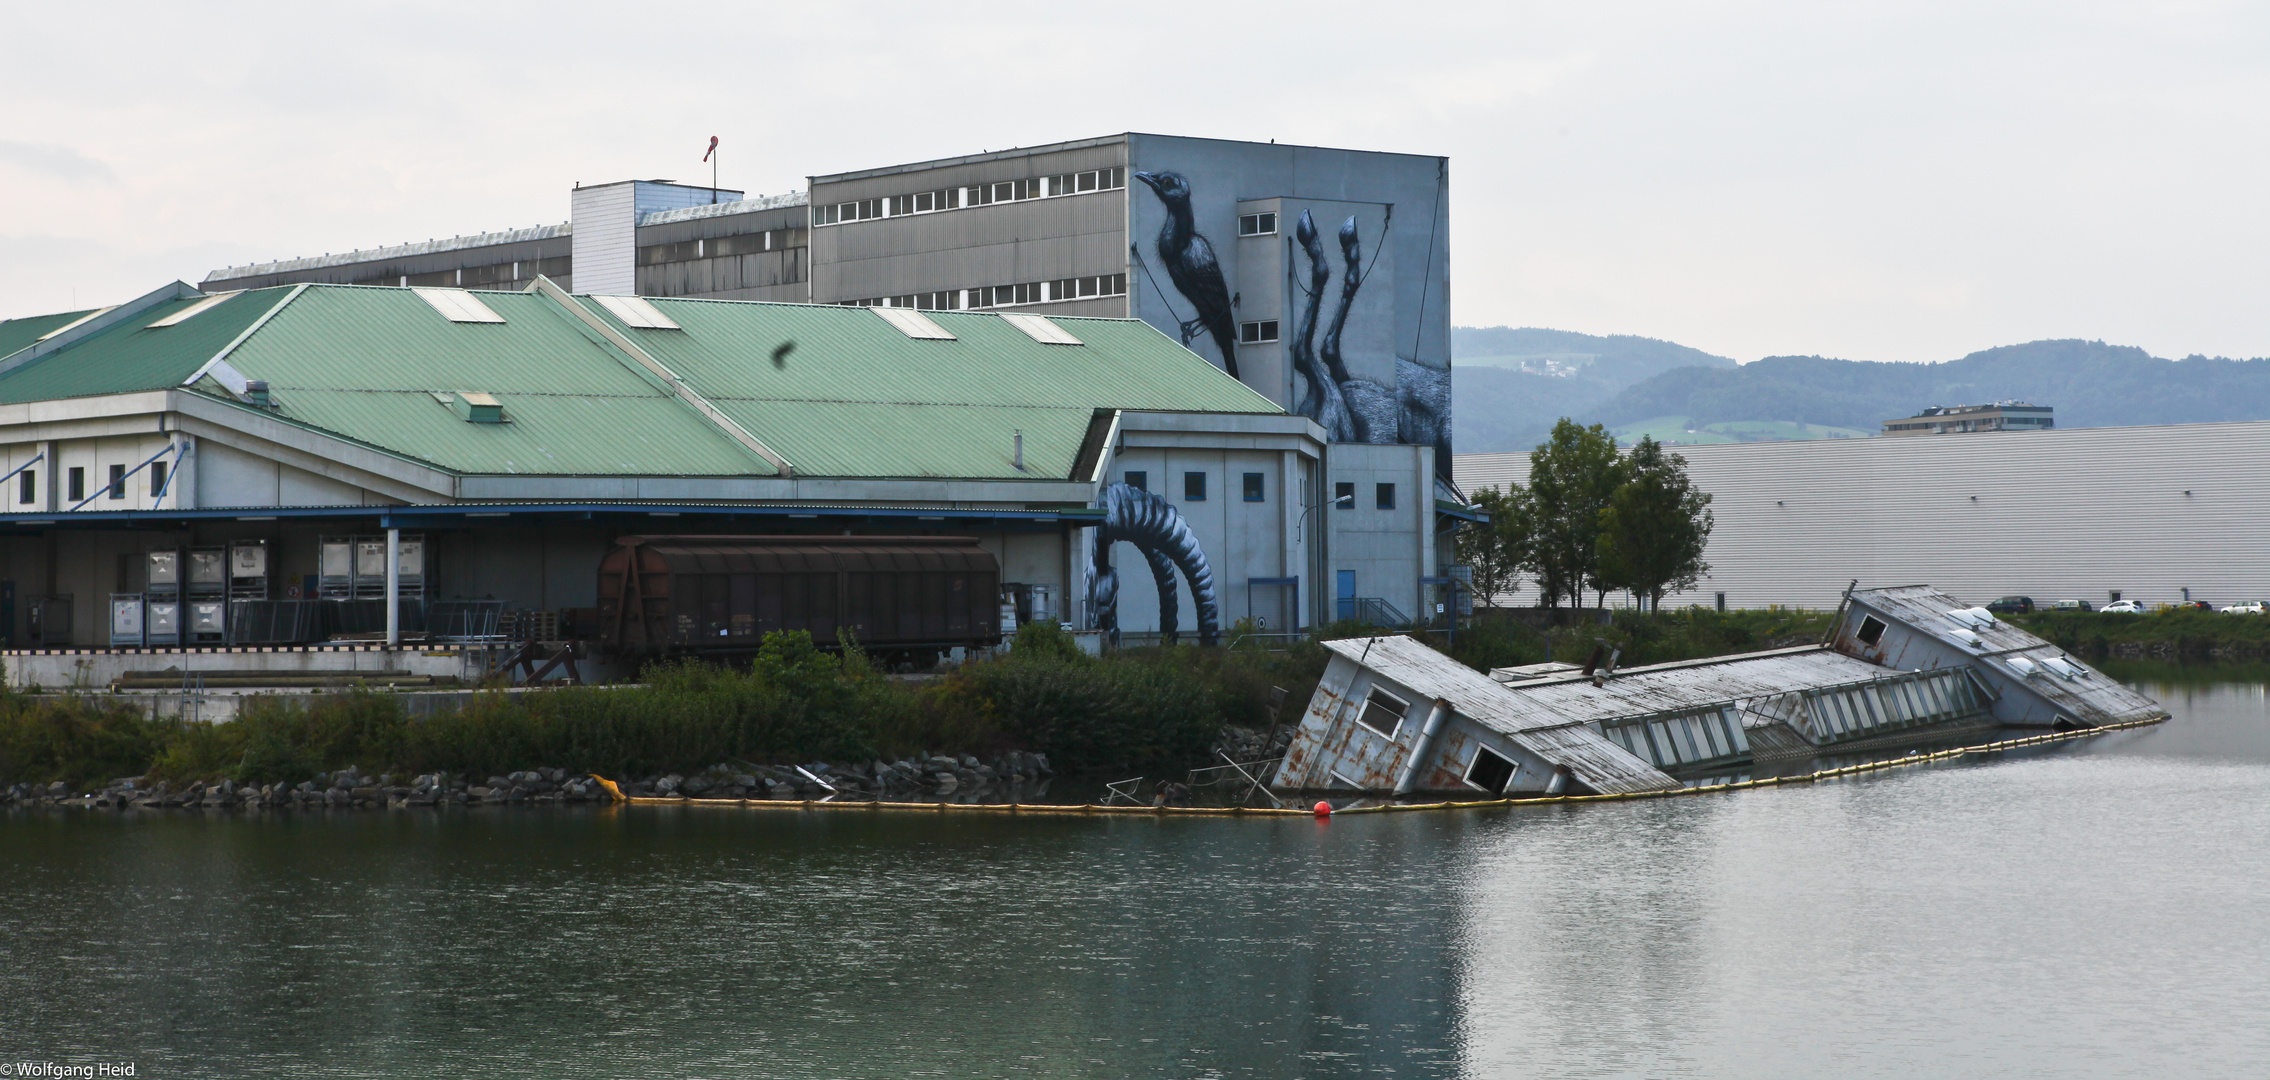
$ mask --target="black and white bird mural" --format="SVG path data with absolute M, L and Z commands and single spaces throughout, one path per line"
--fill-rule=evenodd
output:
M 1236 350 L 1237 340 L 1231 293 L 1213 245 L 1196 229 L 1189 184 L 1181 173 L 1136 171 L 1131 175 L 1151 188 L 1166 210 L 1166 220 L 1156 240 L 1156 255 L 1176 289 L 1195 309 L 1195 317 L 1181 322 L 1181 342 L 1187 347 L 1202 329 L 1214 339 L 1227 373 L 1239 377 Z
M 1216 645 L 1219 632 L 1219 601 L 1214 577 L 1202 546 L 1181 515 L 1163 497 L 1120 482 L 1102 487 L 1095 503 L 1105 514 L 1095 533 L 1088 597 L 1097 628 L 1118 639 L 1118 575 L 1111 556 L 1114 545 L 1123 540 L 1134 545 L 1149 565 L 1159 594 L 1159 630 L 1164 641 L 1172 645 L 1178 638 L 1178 593 L 1175 576 L 1178 569 L 1189 582 L 1202 645 Z
M 1287 313 L 1292 331 L 1282 342 L 1291 368 L 1290 410 L 1318 421 L 1331 442 L 1434 445 L 1438 478 L 1447 484 L 1451 471 L 1449 362 L 1424 363 L 1387 341 L 1388 328 L 1378 325 L 1350 327 L 1367 319 L 1394 321 L 1393 283 L 1384 296 L 1375 288 L 1358 308 L 1389 232 L 1396 223 L 1394 206 L 1388 203 L 1375 221 L 1380 232 L 1367 264 L 1362 221 L 1355 214 L 1345 218 L 1329 241 L 1309 208 L 1298 210 L 1280 271 L 1294 292 Z M 1152 281 L 1187 347 L 1202 334 L 1213 338 L 1228 373 L 1237 377 L 1238 319 L 1270 320 L 1279 317 L 1268 311 L 1237 312 L 1238 299 L 1227 284 L 1234 271 L 1198 229 L 1191 182 L 1182 171 L 1147 170 L 1130 173 L 1154 191 L 1164 216 L 1155 240 L 1155 260 L 1195 316 L 1186 319 L 1154 277 Z M 1137 244 L 1133 254 L 1147 272 L 1152 264 Z M 1354 356 L 1344 355 L 1344 341 L 1360 342 Z M 1420 341 L 1414 335 L 1409 346 L 1416 353 Z M 1282 390 L 1256 387 L 1273 396 Z M 1257 251 L 1239 248 L 1242 258 Z

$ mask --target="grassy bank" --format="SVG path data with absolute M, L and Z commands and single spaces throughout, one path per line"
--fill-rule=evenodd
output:
M 1179 648 L 1125 650 L 1103 659 L 1088 657 L 1052 626 L 1034 625 L 1021 632 L 1011 654 L 915 685 L 886 678 L 859 650 L 821 651 L 803 634 L 770 635 L 754 663 L 733 668 L 692 662 L 657 664 L 638 687 L 574 687 L 517 696 L 481 695 L 460 711 L 412 720 L 389 693 L 350 692 L 311 707 L 254 701 L 232 722 L 217 724 L 155 719 L 100 693 L 59 698 L 0 693 L 0 784 L 64 780 L 76 785 L 138 775 L 174 780 L 231 778 L 241 783 L 295 782 L 351 765 L 372 773 L 490 775 L 546 766 L 618 776 L 694 770 L 733 759 L 764 763 L 865 760 L 927 751 L 990 756 L 1011 748 L 1048 754 L 1062 772 L 1126 774 L 1203 762 L 1225 723 L 1265 727 L 1272 684 L 1296 691 L 1289 712 L 1305 700 L 1322 668 L 1322 648 L 1311 645 L 1287 653 Z
M 2175 609 L 2141 614 L 2111 614 L 2095 612 L 2055 611 L 2005 617 L 2013 623 L 2078 655 L 2094 659 L 2108 658 L 2185 660 L 2270 659 L 2270 617 L 2229 614 L 2197 609 Z
M 243 783 L 293 783 L 352 765 L 372 774 L 450 773 L 478 777 L 549 766 L 613 776 L 690 772 L 728 759 L 773 764 L 859 761 L 935 752 L 990 757 L 1008 749 L 1045 753 L 1061 772 L 1078 775 L 1168 773 L 1206 762 L 1223 726 L 1267 727 L 1272 686 L 1286 689 L 1285 721 L 1297 720 L 1330 656 L 1322 641 L 1375 632 L 1358 624 L 1340 624 L 1288 649 L 1174 647 L 1124 650 L 1100 659 L 1081 655 L 1068 636 L 1048 625 L 1027 626 L 1008 655 L 914 685 L 887 678 L 857 650 L 822 651 L 803 635 L 774 635 L 751 665 L 731 667 L 685 662 L 656 665 L 639 686 L 567 688 L 518 696 L 480 695 L 460 711 L 413 720 L 388 693 L 349 692 L 310 707 L 253 701 L 236 721 L 216 724 L 154 719 L 102 693 L 56 698 L 0 693 L 0 784 L 62 780 L 78 785 L 140 775 L 179 781 L 227 778 Z M 1826 613 L 1693 611 L 1619 615 L 1612 624 L 1538 632 L 1514 622 L 1488 620 L 1455 636 L 1419 636 L 1479 670 L 1556 658 L 1581 662 L 1599 639 L 1623 648 L 1624 666 L 1723 654 L 1818 639 Z

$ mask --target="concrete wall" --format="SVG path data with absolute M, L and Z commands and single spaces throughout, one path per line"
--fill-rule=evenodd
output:
M 1336 597 L 1341 572 L 1354 572 L 1355 596 L 1382 598 L 1409 617 L 1422 616 L 1421 578 L 1435 576 L 1432 447 L 1337 444 L 1329 448 L 1326 459 L 1325 507 L 1312 514 L 1330 530 L 1329 568 L 1333 573 L 1331 596 Z M 1354 484 L 1353 508 L 1330 505 L 1342 484 Z M 1382 509 L 1377 506 L 1379 484 L 1394 484 L 1395 508 Z
M 2144 602 L 2176 602 L 2186 595 L 2220 604 L 2270 598 L 2270 421 L 1677 447 L 1697 487 L 1713 495 L 1714 530 L 1705 557 L 1713 570 L 1696 590 L 1667 597 L 1666 604 L 1711 604 L 1722 590 L 1730 607 L 1834 607 L 1849 581 L 1868 586 L 1930 584 L 1973 604 L 2016 593 L 2043 602 L 2072 598 L 2103 605 L 2112 590 Z M 1457 477 L 1468 488 L 1526 482 L 1528 454 L 1460 456 Z

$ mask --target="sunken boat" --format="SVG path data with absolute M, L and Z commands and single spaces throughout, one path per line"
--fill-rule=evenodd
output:
M 1552 663 L 1479 672 L 1405 636 L 1385 636 L 1328 641 L 1332 656 L 1271 785 L 1282 792 L 1328 791 L 1379 796 L 1521 797 L 1569 794 L 1632 794 L 1711 782 L 1822 756 L 1877 754 L 1930 745 L 1954 745 L 2002 728 L 2075 730 L 2166 718 L 2161 706 L 2030 633 L 1926 585 L 1848 591 L 1828 640 L 1822 644 L 1619 669 L 1610 655 L 1582 666 Z

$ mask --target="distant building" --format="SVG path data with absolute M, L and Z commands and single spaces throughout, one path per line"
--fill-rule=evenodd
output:
M 1992 404 L 1929 408 L 1912 417 L 1885 421 L 1882 431 L 1883 436 L 1906 436 L 1994 431 L 2050 430 L 2054 426 L 2051 407 L 2016 401 L 2003 401 Z

